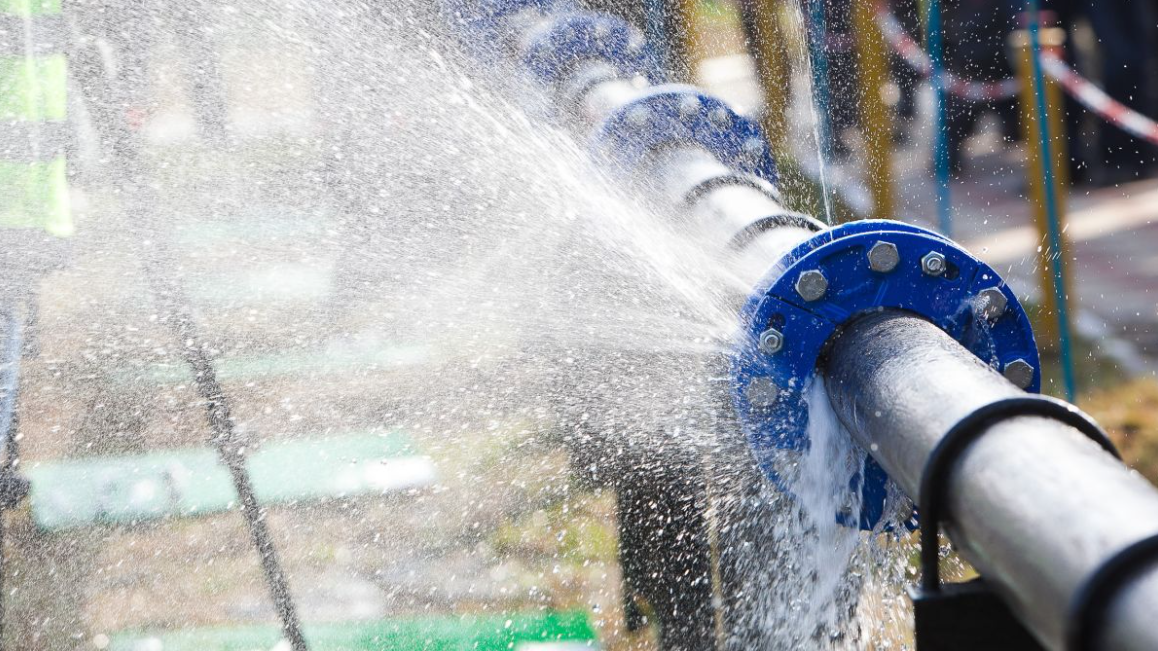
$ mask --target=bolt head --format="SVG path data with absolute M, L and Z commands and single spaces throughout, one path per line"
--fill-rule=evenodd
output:
M 798 294 L 806 301 L 810 302 L 818 300 L 826 294 L 828 287 L 828 282 L 823 273 L 818 270 L 808 270 L 801 274 L 796 283 L 795 288 Z
M 729 111 L 723 107 L 718 107 L 709 112 L 709 121 L 715 126 L 721 128 L 726 128 L 730 126 L 731 122 L 731 116 Z
M 752 379 L 746 388 L 745 393 L 746 397 L 751 405 L 758 408 L 765 408 L 773 406 L 777 402 L 779 390 L 775 384 L 770 378 L 764 377 L 757 377 Z
M 761 351 L 767 354 L 773 354 L 777 353 L 783 348 L 785 341 L 784 334 L 772 327 L 760 334 L 759 345 Z
M 992 321 L 1001 317 L 1005 312 L 1008 305 L 1008 299 L 999 287 L 993 287 L 980 291 L 979 296 L 982 315 L 988 320 Z
M 1003 370 L 1004 377 L 1020 389 L 1027 389 L 1033 381 L 1035 369 L 1029 362 L 1020 358 L 1006 364 Z
M 636 106 L 629 111 L 626 117 L 629 124 L 635 127 L 643 127 L 647 125 L 651 118 L 651 114 L 649 110 L 642 106 Z
M 765 144 L 763 140 L 759 138 L 749 138 L 742 143 L 741 148 L 744 155 L 750 158 L 755 158 L 761 155 L 765 150 Z
M 889 242 L 877 241 L 870 249 L 868 253 L 868 259 L 870 270 L 882 273 L 888 273 L 894 270 L 898 266 L 900 259 L 899 252 L 895 244 Z
M 934 251 L 926 254 L 921 260 L 922 272 L 927 275 L 937 277 L 941 276 L 946 272 L 948 264 L 944 255 Z
M 701 106 L 700 100 L 694 96 L 688 96 L 681 99 L 678 105 L 678 113 L 681 118 L 686 120 L 690 119 L 699 113 Z

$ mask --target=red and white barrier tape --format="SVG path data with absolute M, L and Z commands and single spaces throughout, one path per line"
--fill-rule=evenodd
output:
M 1059 83 L 1067 92 L 1088 109 L 1112 124 L 1139 138 L 1158 145 L 1158 123 L 1122 104 L 1108 95 L 1100 88 L 1080 75 L 1054 54 L 1044 52 L 1041 59 L 1044 72 Z M 895 16 L 882 5 L 878 5 L 876 13 L 877 22 L 885 39 L 902 58 L 920 74 L 928 79 L 932 74 L 933 66 L 924 49 L 909 36 Z M 946 72 L 948 92 L 970 101 L 991 101 L 1012 98 L 1020 92 L 1020 82 L 1016 77 L 993 83 L 971 82 L 955 78 Z
M 899 56 L 918 73 L 927 78 L 933 74 L 932 62 L 921 46 L 908 35 L 898 20 L 885 7 L 878 5 L 876 12 L 877 21 L 885 39 Z M 955 96 L 972 101 L 994 101 L 1008 99 L 1016 96 L 1020 90 L 1020 83 L 1015 77 L 996 82 L 974 82 L 957 78 L 946 71 L 946 90 Z
M 1081 76 L 1055 55 L 1045 54 L 1041 57 L 1043 71 L 1058 82 L 1069 94 L 1091 111 L 1131 134 L 1154 144 L 1158 144 L 1158 123 L 1115 100 L 1094 84 Z

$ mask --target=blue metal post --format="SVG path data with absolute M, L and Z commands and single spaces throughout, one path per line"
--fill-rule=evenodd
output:
M 1076 389 L 1072 353 L 1072 342 L 1069 324 L 1064 254 L 1058 210 L 1056 175 L 1050 125 L 1046 104 L 1045 81 L 1040 59 L 1041 55 L 1039 6 L 1038 0 L 1027 0 L 1028 24 L 1035 105 L 1042 156 L 1042 170 L 1045 190 L 1044 197 L 1048 227 L 1049 249 L 1057 318 L 1060 359 L 1066 396 L 1071 403 L 1075 400 Z
M 948 138 L 948 124 L 943 46 L 943 30 L 940 0 L 929 0 L 927 4 L 926 29 L 929 53 L 932 66 L 932 80 L 934 92 L 934 162 L 939 228 L 946 237 L 952 237 L 951 193 L 950 188 L 950 157 Z

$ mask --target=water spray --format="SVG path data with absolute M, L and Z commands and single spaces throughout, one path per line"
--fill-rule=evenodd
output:
M 1020 648 L 1140 650 L 1158 648 L 1158 554 L 1158 490 L 1122 466 L 1096 425 L 1070 405 L 1031 395 L 1041 387 L 1041 367 L 1030 323 L 1021 304 L 999 274 L 952 241 L 932 231 L 893 221 L 862 221 L 831 228 L 783 207 L 776 186 L 776 169 L 766 141 L 754 123 L 715 98 L 689 86 L 658 83 L 643 36 L 617 18 L 543 0 L 496 0 L 460 5 L 452 17 L 483 58 L 515 60 L 528 78 L 553 100 L 560 120 L 572 125 L 611 174 L 633 180 L 717 236 L 708 244 L 730 249 L 739 271 L 760 270 L 740 315 L 730 368 L 732 405 L 757 463 L 770 482 L 785 489 L 778 460 L 807 451 L 809 408 L 804 389 L 815 375 L 823 378 L 837 416 L 871 459 L 849 489 L 860 492 L 862 512 L 833 514 L 844 525 L 879 531 L 884 522 L 888 480 L 924 506 L 925 585 L 916 591 L 918 648 L 964 648 L 944 646 L 949 629 L 979 628 Z M 944 590 L 936 579 L 937 524 L 944 524 L 954 544 L 985 579 Z

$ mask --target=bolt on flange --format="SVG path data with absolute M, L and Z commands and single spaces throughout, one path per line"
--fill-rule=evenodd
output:
M 888 273 L 894 270 L 898 266 L 900 259 L 899 252 L 895 244 L 889 242 L 877 241 L 870 249 L 867 255 L 870 269 L 877 272 L 884 273 Z
M 718 107 L 709 111 L 708 118 L 711 124 L 719 128 L 727 128 L 731 126 L 731 116 L 728 110 L 723 107 Z
M 988 320 L 992 321 L 1001 317 L 1006 311 L 1008 304 L 1008 299 L 999 287 L 993 287 L 982 290 L 978 295 L 982 306 L 981 308 L 983 316 Z
M 1032 384 L 1034 376 L 1035 369 L 1029 362 L 1021 357 L 1006 364 L 1002 372 L 1004 377 L 1020 389 L 1026 389 Z
M 644 106 L 635 106 L 628 111 L 626 118 L 627 122 L 634 127 L 641 128 L 645 126 L 651 121 L 652 115 L 650 110 Z
M 762 333 L 759 338 L 759 346 L 761 351 L 767 354 L 773 354 L 777 353 L 783 348 L 785 341 L 783 333 L 774 328 L 770 328 Z
M 757 377 L 752 379 L 746 388 L 745 394 L 750 404 L 754 407 L 762 407 L 766 408 L 775 405 L 778 399 L 779 389 L 771 379 L 766 377 Z
M 689 120 L 698 114 L 701 108 L 701 103 L 697 96 L 687 96 L 680 100 L 677 110 L 680 118 L 685 120 Z
M 947 261 L 944 255 L 938 252 L 933 251 L 926 254 L 921 260 L 921 267 L 924 274 L 935 277 L 943 276 L 947 269 Z
M 765 150 L 765 144 L 763 140 L 759 138 L 748 138 L 741 144 L 741 150 L 744 156 L 754 159 L 759 157 Z
M 808 270 L 801 274 L 796 283 L 795 288 L 797 292 L 805 301 L 812 302 L 818 300 L 824 296 L 828 288 L 828 282 L 823 273 L 818 270 Z

